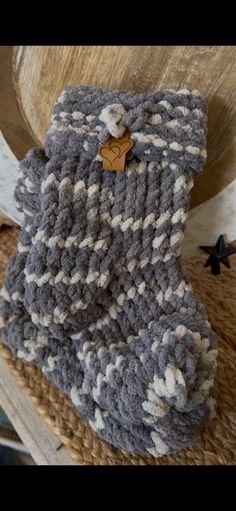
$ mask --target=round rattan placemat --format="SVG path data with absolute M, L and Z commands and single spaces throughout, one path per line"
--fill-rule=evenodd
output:
M 184 264 L 195 292 L 198 297 L 206 306 L 211 323 L 218 337 L 219 347 L 218 367 L 216 379 L 217 395 L 217 416 L 203 433 L 201 438 L 194 448 L 184 450 L 174 455 L 170 455 L 157 459 L 150 456 L 143 456 L 128 454 L 112 446 L 99 438 L 83 420 L 68 398 L 46 379 L 42 372 L 32 364 L 15 359 L 4 345 L 0 342 L 0 353 L 11 369 L 17 381 L 32 400 L 39 413 L 52 428 L 78 464 L 91 465 L 183 465 L 187 464 L 196 465 L 204 464 L 215 465 L 227 465 L 236 464 L 236 314 L 236 255 L 231 257 L 231 270 L 222 266 L 221 275 L 213 276 L 208 268 L 202 268 L 207 256 L 203 254 L 185 261 Z M 19 228 L 11 227 L 2 227 L 0 233 L 0 282 L 2 282 L 6 265 L 9 257 L 16 247 Z

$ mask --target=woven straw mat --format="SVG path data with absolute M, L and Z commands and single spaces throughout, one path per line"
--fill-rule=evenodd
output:
M 200 465 L 236 465 L 236 319 L 235 315 L 236 307 L 236 255 L 231 256 L 231 269 L 225 268 L 222 264 L 221 275 L 213 276 L 209 268 L 203 268 L 207 255 L 203 254 L 183 262 L 194 290 L 199 299 L 205 304 L 213 328 L 218 336 L 219 348 L 218 366 L 216 378 L 217 398 L 217 416 L 203 433 L 201 438 L 194 448 L 183 450 L 174 455 L 167 455 L 157 459 L 150 455 L 144 456 L 130 454 L 114 447 L 99 438 L 84 421 L 68 398 L 51 383 L 46 378 L 39 369 L 30 363 L 15 359 L 4 345 L 0 342 L 0 353 L 11 369 L 18 383 L 31 398 L 38 412 L 52 428 L 66 446 L 70 454 L 78 464 L 91 465 Z M 0 232 L 0 282 L 2 282 L 8 258 L 13 253 L 16 246 L 19 232 L 19 227 L 1 227 Z

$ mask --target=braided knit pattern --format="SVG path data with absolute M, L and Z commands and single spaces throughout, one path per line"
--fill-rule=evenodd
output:
M 24 212 L 24 221 L 16 253 L 10 259 L 0 301 L 0 324 L 2 336 L 14 355 L 40 366 L 47 377 L 69 396 L 76 407 L 99 435 L 116 446 L 132 452 L 149 453 L 157 457 L 194 444 L 200 431 L 214 414 L 214 379 L 216 360 L 216 337 L 210 326 L 205 309 L 197 300 L 182 268 L 180 248 L 194 172 L 201 171 L 206 159 L 206 132 L 207 108 L 198 91 L 185 89 L 143 94 L 81 86 L 66 88 L 57 100 L 43 149 L 32 149 L 21 163 L 15 198 L 18 209 Z M 111 136 L 120 137 L 127 128 L 135 145 L 128 154 L 125 172 L 103 171 L 97 148 Z

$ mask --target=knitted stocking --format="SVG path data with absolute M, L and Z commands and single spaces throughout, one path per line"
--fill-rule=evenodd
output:
M 181 266 L 180 247 L 194 172 L 200 172 L 206 159 L 206 105 L 196 90 L 170 90 L 148 94 L 106 90 L 93 87 L 70 87 L 64 90 L 56 103 L 52 122 L 46 138 L 45 150 L 37 149 L 30 151 L 22 163 L 15 196 L 19 210 L 24 212 L 24 221 L 17 252 L 10 260 L 0 303 L 2 335 L 14 354 L 40 366 L 47 376 L 70 396 L 76 407 L 100 436 L 117 446 L 135 452 L 147 452 L 159 456 L 193 444 L 202 428 L 214 414 L 213 388 L 216 356 L 216 339 L 208 321 L 205 309 L 196 299 Z M 120 138 L 127 128 L 134 145 L 127 155 L 125 172 L 103 171 L 98 147 L 111 137 Z

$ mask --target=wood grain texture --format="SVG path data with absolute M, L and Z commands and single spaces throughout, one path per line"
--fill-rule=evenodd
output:
M 15 379 L 5 361 L 0 358 L 0 404 L 8 416 L 24 444 L 27 448 L 37 465 L 73 465 L 77 464 L 72 459 L 64 445 L 59 449 L 61 442 L 42 418 L 41 418 L 32 402 L 22 389 L 18 385 Z
M 102 86 L 113 88 L 134 90 L 140 92 L 155 91 L 161 88 L 176 88 L 186 86 L 200 89 L 208 100 L 209 111 L 208 162 L 204 174 L 196 178 L 196 185 L 192 192 L 191 207 L 201 203 L 213 196 L 233 180 L 236 176 L 236 47 L 227 46 L 114 46 L 21 46 L 14 48 L 14 81 L 21 110 L 30 131 L 37 140 L 42 144 L 49 123 L 52 107 L 56 97 L 66 85 L 77 84 Z
M 35 145 L 35 141 L 29 133 L 28 129 L 21 115 L 16 96 L 16 92 L 14 88 L 12 74 L 12 58 L 13 46 L 0 46 L 0 128 L 6 140 L 17 159 L 22 159 L 28 150 Z

